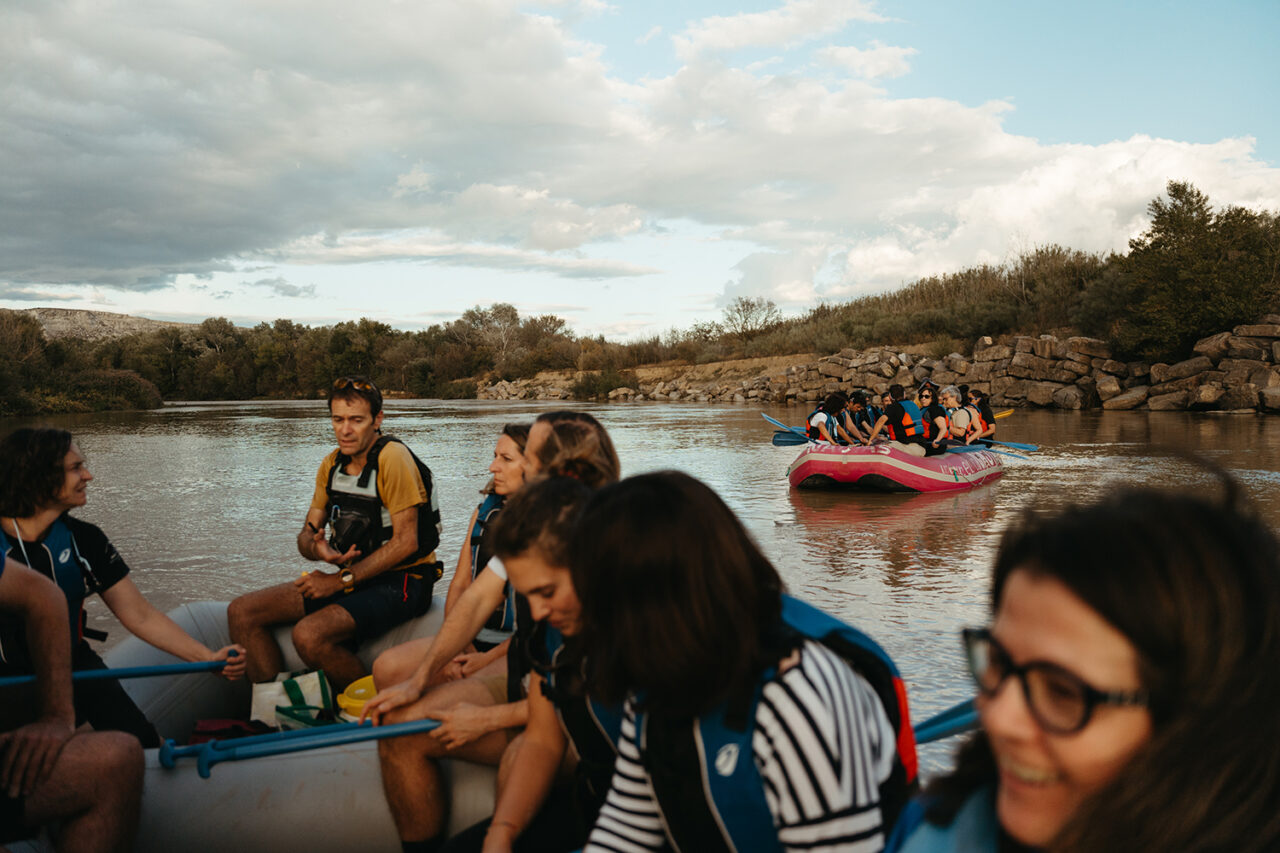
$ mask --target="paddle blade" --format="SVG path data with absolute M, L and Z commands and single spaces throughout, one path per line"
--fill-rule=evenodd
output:
M 798 446 L 810 443 L 806 437 L 783 431 L 776 431 L 773 436 L 772 443 L 775 446 Z
M 1013 414 L 1015 410 L 1009 409 L 994 414 L 994 418 L 997 419 L 1003 418 Z

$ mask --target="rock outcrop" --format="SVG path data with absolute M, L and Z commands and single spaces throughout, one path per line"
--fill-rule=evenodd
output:
M 154 331 L 158 329 L 174 327 L 185 328 L 193 324 L 159 321 L 127 315 L 108 312 L 41 307 L 24 310 L 42 323 L 46 337 L 50 339 L 71 338 L 95 341 Z
M 852 349 L 739 378 L 728 377 L 728 369 L 706 364 L 669 372 L 660 378 L 639 368 L 637 386 L 612 389 L 607 398 L 618 401 L 645 400 L 811 404 L 836 391 L 869 390 L 879 394 L 895 383 L 913 388 L 928 378 L 939 385 L 962 384 L 988 392 L 992 406 L 1079 409 L 1174 411 L 1280 411 L 1280 315 L 1269 315 L 1252 324 L 1208 337 L 1195 344 L 1193 357 L 1173 364 L 1118 361 L 1104 341 L 1087 337 L 1017 336 L 1001 341 L 981 337 L 970 354 L 953 353 L 941 359 L 895 348 Z M 542 375 L 534 379 L 500 383 L 479 389 L 479 397 L 487 399 L 561 399 L 571 396 L 574 374 Z

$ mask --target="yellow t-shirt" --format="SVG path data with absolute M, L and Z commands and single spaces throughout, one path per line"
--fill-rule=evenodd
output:
M 415 506 L 422 506 L 429 503 L 428 493 L 409 449 L 401 442 L 391 441 L 386 443 L 380 451 L 376 482 L 378 495 L 386 511 L 390 515 Z M 311 508 L 324 511 L 328 503 L 327 487 L 330 471 L 335 464 L 340 451 L 335 448 L 323 461 L 317 472 Z M 405 567 L 426 562 L 426 556 L 406 563 Z

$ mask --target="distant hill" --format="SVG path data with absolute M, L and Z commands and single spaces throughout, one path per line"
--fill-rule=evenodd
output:
M 96 341 L 121 337 L 137 333 L 148 332 L 168 327 L 188 327 L 194 324 L 159 321 L 110 312 L 44 307 L 25 309 L 24 313 L 34 316 L 42 325 L 48 339 L 70 338 Z

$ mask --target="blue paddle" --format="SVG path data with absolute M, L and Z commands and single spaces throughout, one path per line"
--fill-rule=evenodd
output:
M 310 737 L 282 738 L 254 743 L 237 744 L 234 738 L 227 746 L 213 746 L 213 742 L 204 744 L 197 758 L 197 771 L 201 778 L 209 778 L 213 765 L 227 761 L 237 761 L 305 751 L 371 740 L 377 740 L 427 732 L 440 726 L 439 720 L 424 719 L 374 727 L 368 723 L 356 725 L 328 726 L 320 730 L 309 730 Z
M 1036 451 L 1040 449 L 1037 445 L 1024 443 L 1001 441 L 987 438 L 982 440 L 991 443 L 1013 448 L 1014 449 L 1030 452 Z
M 913 727 L 917 744 L 931 743 L 976 728 L 978 724 L 978 716 L 973 699 L 968 699 L 942 712 Z
M 86 681 L 112 679 L 124 679 L 153 677 L 219 670 L 226 665 L 226 661 L 203 661 L 167 665 L 129 667 L 110 669 L 76 671 L 72 673 L 72 681 Z M 0 677 L 0 688 L 25 684 L 34 683 L 37 678 L 34 674 Z
M 159 764 L 167 769 L 173 769 L 176 765 L 176 760 L 180 758 L 196 756 L 208 748 L 225 749 L 233 745 L 248 745 L 284 741 L 304 740 L 321 734 L 338 730 L 350 730 L 359 726 L 355 723 L 336 723 L 330 725 L 292 730 L 276 731 L 244 737 L 216 739 L 196 744 L 178 746 L 173 739 L 166 739 L 159 748 L 158 755 Z M 367 721 L 363 726 L 368 727 Z
M 797 435 L 791 432 L 779 430 L 773 434 L 772 443 L 775 446 L 795 446 L 804 445 L 810 443 L 807 437 Z
M 807 438 L 807 434 L 803 428 L 789 426 L 773 418 L 766 414 L 761 413 L 763 418 L 781 431 L 789 432 Z

